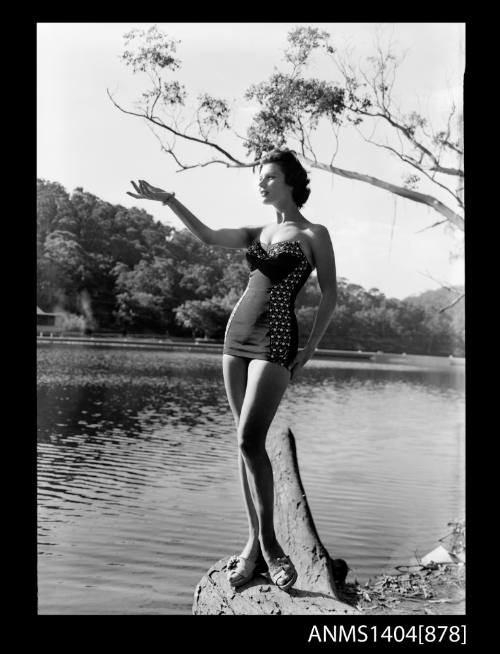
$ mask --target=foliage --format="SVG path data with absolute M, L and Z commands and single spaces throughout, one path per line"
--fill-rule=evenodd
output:
M 255 167 L 266 150 L 285 145 L 295 149 L 304 163 L 328 172 L 375 186 L 415 202 L 423 204 L 440 213 L 453 228 L 464 230 L 462 112 L 451 98 L 448 108 L 435 117 L 424 116 L 412 106 L 401 108 L 402 99 L 397 93 L 397 80 L 404 57 L 397 54 L 391 43 L 383 45 L 380 37 L 374 44 L 372 54 L 358 63 L 352 53 L 346 54 L 332 44 L 328 31 L 300 25 L 288 31 L 283 67 L 275 69 L 268 79 L 251 85 L 244 98 L 257 106 L 246 126 L 246 138 L 235 129 L 229 102 L 206 91 L 191 99 L 181 82 L 173 77 L 181 66 L 175 55 L 178 43 L 156 27 L 147 31 L 133 30 L 125 35 L 125 50 L 121 58 L 133 72 L 144 76 L 148 85 L 133 111 L 125 108 L 108 92 L 109 97 L 119 110 L 145 120 L 157 136 L 163 150 L 172 157 L 182 170 L 216 163 L 234 167 Z M 355 130 L 365 142 L 385 151 L 390 158 L 398 160 L 400 168 L 400 183 L 380 179 L 362 170 L 346 170 L 333 164 L 339 148 L 341 130 Z M 325 64 L 326 80 L 310 76 L 308 70 L 319 57 Z M 183 164 L 183 144 L 189 152 L 196 143 L 200 153 L 197 163 Z M 319 160 L 321 154 L 329 135 L 333 136 L 330 163 Z M 216 153 L 218 158 L 202 161 L 204 151 Z M 230 146 L 226 145 L 230 134 L 234 137 Z
M 406 302 L 422 307 L 430 314 L 438 314 L 441 309 L 448 306 L 462 294 L 464 290 L 462 286 L 452 288 L 442 288 L 426 291 L 418 295 L 413 295 L 406 298 Z M 463 299 L 446 310 L 446 314 L 449 318 L 451 326 L 454 332 L 464 341 L 465 337 L 465 300 Z
M 214 338 L 223 339 L 225 327 L 228 317 L 228 307 L 223 298 L 215 296 L 202 300 L 188 300 L 176 308 L 176 318 L 182 325 L 191 330 L 193 336 L 203 336 L 209 338 Z
M 256 100 L 261 107 L 248 129 L 247 151 L 258 160 L 265 151 L 284 144 L 294 138 L 302 144 L 302 148 L 305 152 L 305 139 L 318 125 L 320 118 L 325 117 L 330 119 L 334 124 L 338 122 L 338 116 L 343 110 L 344 90 L 323 80 L 298 78 L 292 74 L 274 73 L 268 81 L 251 86 L 246 95 L 247 100 Z
M 179 231 L 155 221 L 146 211 L 107 203 L 79 188 L 70 195 L 57 183 L 38 180 L 38 215 L 37 304 L 46 311 L 55 310 L 73 314 L 71 325 L 78 325 L 77 315 L 86 327 L 161 333 L 182 336 L 204 336 L 222 340 L 229 315 L 246 285 L 249 276 L 243 250 L 205 245 L 187 230 Z M 375 287 L 369 290 L 340 277 L 338 281 L 338 304 L 320 346 L 328 348 L 449 355 L 464 355 L 463 308 L 459 303 L 446 313 L 438 311 L 454 293 L 443 289 L 400 300 L 388 298 Z M 302 346 L 312 328 L 321 294 L 316 277 L 311 276 L 297 297 L 296 310 Z
M 116 282 L 116 307 L 114 314 L 117 321 L 124 328 L 130 328 L 141 325 L 146 329 L 159 332 L 165 331 L 172 319 L 175 280 L 177 276 L 171 260 L 155 257 L 152 261 L 142 260 L 131 269 L 123 263 L 118 263 L 115 268 Z
M 339 278 L 337 282 L 338 301 L 330 324 L 321 342 L 320 347 L 338 349 L 413 353 L 418 354 L 449 355 L 464 356 L 465 350 L 463 321 L 458 318 L 461 314 L 458 305 L 454 312 L 440 312 L 451 292 L 437 294 L 431 291 L 403 300 L 388 298 L 375 287 L 367 291 L 359 285 L 353 284 L 344 278 Z M 320 290 L 316 278 L 311 277 L 297 299 L 297 315 L 301 336 L 301 343 L 305 344 L 309 332 L 314 322 L 315 308 L 320 297 Z M 442 302 L 437 299 L 430 303 L 428 297 L 440 298 Z

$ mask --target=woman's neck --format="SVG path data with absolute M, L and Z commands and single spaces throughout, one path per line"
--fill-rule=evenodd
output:
M 282 225 L 288 222 L 295 223 L 299 223 L 306 222 L 295 204 L 285 207 L 276 208 L 276 216 L 277 224 Z

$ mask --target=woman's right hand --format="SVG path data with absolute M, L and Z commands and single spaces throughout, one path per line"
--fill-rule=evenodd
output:
M 137 193 L 136 194 L 129 192 L 126 194 L 138 199 L 147 199 L 160 201 L 165 204 L 167 204 L 169 200 L 175 196 L 175 193 L 170 193 L 159 188 L 152 186 L 143 180 L 138 180 L 137 183 L 130 181 Z

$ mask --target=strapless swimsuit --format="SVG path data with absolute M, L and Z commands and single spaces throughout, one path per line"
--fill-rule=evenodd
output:
M 313 270 L 298 240 L 277 242 L 265 249 L 259 240 L 254 240 L 248 248 L 245 255 L 250 270 L 248 285 L 231 313 L 226 327 L 223 352 L 227 354 L 270 361 L 286 367 L 291 363 L 298 350 L 298 326 L 294 310 L 295 298 Z

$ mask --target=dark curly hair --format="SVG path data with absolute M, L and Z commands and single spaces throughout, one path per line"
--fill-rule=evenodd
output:
M 308 199 L 310 192 L 308 185 L 310 181 L 306 171 L 297 158 L 294 151 L 284 148 L 277 148 L 263 155 L 260 160 L 260 170 L 264 164 L 275 163 L 279 165 L 284 174 L 285 179 L 285 183 L 292 187 L 292 197 L 298 208 L 302 207 Z

